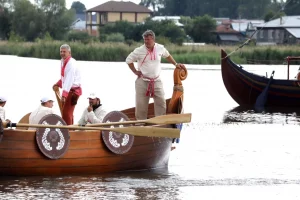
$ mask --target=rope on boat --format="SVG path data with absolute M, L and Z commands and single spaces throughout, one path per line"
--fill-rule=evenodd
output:
M 284 10 L 284 8 L 293 0 L 289 0 L 284 4 L 283 4 L 281 8 L 277 11 L 271 19 L 267 22 L 265 22 L 261 28 L 255 30 L 252 34 L 249 39 L 247 39 L 244 43 L 239 46 L 233 51 L 229 53 L 228 53 L 226 57 L 220 59 L 225 59 L 237 51 L 242 48 L 249 43 L 255 34 L 260 31 L 266 26 L 269 21 L 273 20 L 277 15 L 278 14 L 282 11 Z

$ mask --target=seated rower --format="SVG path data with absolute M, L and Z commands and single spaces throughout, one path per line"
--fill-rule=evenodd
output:
M 3 96 L 0 96 L 0 117 L 2 122 L 6 122 L 9 123 L 10 121 L 10 120 L 5 118 L 5 111 L 4 107 L 6 103 L 7 99 Z
M 29 119 L 29 124 L 38 124 L 41 119 L 45 116 L 49 114 L 55 114 L 52 108 L 54 100 L 52 98 L 48 97 L 43 97 L 41 100 L 41 105 L 34 111 L 30 114 Z M 29 130 L 35 130 L 35 128 L 29 128 Z
M 82 126 L 88 124 L 90 124 L 101 123 L 104 117 L 107 113 L 103 108 L 99 97 L 95 93 L 91 93 L 88 97 L 89 101 L 89 104 L 87 108 L 85 109 L 84 110 L 82 115 L 79 121 L 78 120 L 78 124 Z

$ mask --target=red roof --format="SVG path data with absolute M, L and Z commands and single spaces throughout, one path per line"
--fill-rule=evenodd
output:
M 110 1 L 103 4 L 97 6 L 86 11 L 87 12 L 125 12 L 144 13 L 151 13 L 153 12 L 149 9 L 143 6 L 135 4 L 135 3 L 128 1 Z
M 239 33 L 239 32 L 233 29 L 232 30 L 231 24 L 229 24 L 225 23 L 227 24 L 222 24 L 217 26 L 216 28 L 216 32 L 219 33 Z

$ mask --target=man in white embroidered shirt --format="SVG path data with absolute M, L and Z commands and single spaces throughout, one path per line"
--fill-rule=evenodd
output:
M 95 93 L 91 93 L 88 97 L 89 101 L 89 106 L 84 110 L 81 118 L 78 123 L 80 125 L 93 124 L 97 123 L 101 123 L 106 114 L 106 112 L 103 108 L 99 97 Z
M 155 116 L 164 115 L 166 114 L 166 103 L 164 95 L 164 91 L 162 82 L 160 78 L 161 68 L 161 57 L 165 58 L 176 67 L 185 69 L 184 64 L 177 63 L 164 46 L 155 42 L 155 34 L 152 30 L 148 30 L 143 33 L 144 45 L 140 46 L 130 53 L 126 59 L 126 62 L 134 74 L 138 76 L 135 82 L 136 96 L 136 108 L 135 113 L 136 119 L 141 120 L 147 119 L 149 99 L 152 97 L 154 101 Z M 137 70 L 134 64 L 137 60 Z
M 79 70 L 77 66 L 76 65 L 76 61 L 75 59 L 71 57 L 71 49 L 69 45 L 65 44 L 63 44 L 60 48 L 60 54 L 62 59 L 61 62 L 61 79 L 55 84 L 54 84 L 53 88 L 56 92 L 56 87 L 58 87 L 62 88 L 62 95 L 61 101 L 63 106 L 62 111 L 62 117 L 66 123 L 68 125 L 72 125 L 74 117 L 73 114 L 76 105 L 79 97 L 82 93 L 81 84 L 81 75 Z

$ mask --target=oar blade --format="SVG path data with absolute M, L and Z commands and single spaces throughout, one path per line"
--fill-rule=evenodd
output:
M 147 122 L 147 123 L 160 124 L 171 124 L 186 123 L 191 122 L 191 113 L 187 113 L 185 114 L 173 114 L 163 115 L 148 119 Z
M 273 71 L 269 80 L 266 86 L 262 92 L 257 98 L 255 104 L 255 110 L 263 110 L 264 107 L 267 101 L 268 93 L 271 82 L 272 82 L 275 71 Z
M 169 128 L 165 128 L 149 126 L 129 126 L 131 127 L 113 128 L 103 128 L 103 130 L 110 130 L 116 132 L 137 136 L 156 137 L 163 137 L 176 138 L 180 138 L 180 131 L 179 129 Z
M 62 104 L 61 97 L 59 93 L 59 89 L 57 86 L 52 89 L 54 90 L 57 101 L 60 111 L 60 112 L 62 116 L 63 105 Z

